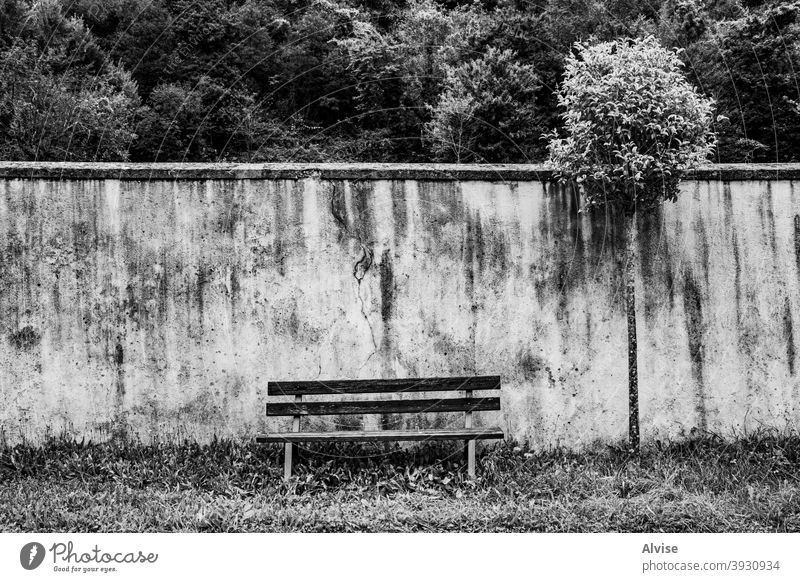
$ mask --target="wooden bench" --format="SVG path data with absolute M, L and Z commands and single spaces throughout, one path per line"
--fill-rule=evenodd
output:
M 385 441 L 465 440 L 469 477 L 475 477 L 475 443 L 477 439 L 502 439 L 505 435 L 500 427 L 473 427 L 473 411 L 501 410 L 499 397 L 473 397 L 473 391 L 499 391 L 501 387 L 500 376 L 480 376 L 476 377 L 462 377 L 386 380 L 284 381 L 268 383 L 268 396 L 294 396 L 294 402 L 282 403 L 267 403 L 266 416 L 293 416 L 292 432 L 270 433 L 255 436 L 258 443 L 285 443 L 284 478 L 289 480 L 292 469 L 292 449 L 294 444 L 304 442 Z M 464 427 L 457 429 L 444 429 L 306 432 L 299 431 L 302 416 L 333 415 L 447 412 L 459 412 L 465 412 Z M 430 392 L 451 392 L 464 391 L 464 397 L 448 398 L 376 400 L 350 400 L 334 399 L 338 395 L 370 394 L 396 394 Z M 332 397 L 324 401 L 304 402 L 303 396 L 322 395 Z

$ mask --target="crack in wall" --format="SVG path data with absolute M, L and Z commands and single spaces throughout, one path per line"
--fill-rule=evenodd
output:
M 361 292 L 362 281 L 373 264 L 374 258 L 374 250 L 364 242 L 359 232 L 355 232 L 350 228 L 344 215 L 347 211 L 344 207 L 344 191 L 334 188 L 331 198 L 331 214 L 345 236 L 349 237 L 357 242 L 361 248 L 362 254 L 353 267 L 353 276 L 357 283 L 357 295 L 359 300 L 361 313 L 367 323 L 370 333 L 373 350 L 359 369 L 363 368 L 379 349 L 375 337 L 375 333 L 366 311 L 365 302 Z
M 372 325 L 365 310 L 365 304 L 364 299 L 361 293 L 361 284 L 363 279 L 373 262 L 374 252 L 359 241 L 362 248 L 362 257 L 356 263 L 353 270 L 353 275 L 357 282 L 357 295 L 359 299 L 361 312 L 366 321 L 370 331 L 370 335 L 373 346 L 373 353 L 367 359 L 367 361 L 377 352 L 378 348 Z

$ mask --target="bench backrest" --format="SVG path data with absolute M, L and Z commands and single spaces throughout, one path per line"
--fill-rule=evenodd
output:
M 468 377 L 427 378 L 420 379 L 303 381 L 277 381 L 268 383 L 268 396 L 295 396 L 295 402 L 267 404 L 266 411 L 267 416 L 297 416 L 360 414 L 414 413 L 433 412 L 464 412 L 500 410 L 500 397 L 472 397 L 472 391 L 496 391 L 501 389 L 501 380 L 499 376 L 474 376 Z M 324 395 L 331 396 L 359 394 L 385 394 L 431 392 L 442 392 L 466 391 L 466 398 L 442 398 L 387 400 L 330 400 L 311 402 L 302 402 L 302 395 Z

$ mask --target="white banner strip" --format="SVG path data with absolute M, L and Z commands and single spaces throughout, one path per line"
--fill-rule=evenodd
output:
M 190 579 L 243 581 L 248 580 L 294 579 L 327 582 L 437 580 L 531 580 L 687 580 L 800 581 L 799 535 L 793 534 L 0 534 L 0 580 L 106 580 L 110 582 Z

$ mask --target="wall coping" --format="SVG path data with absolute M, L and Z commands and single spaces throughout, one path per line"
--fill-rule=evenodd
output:
M 148 163 L 22 162 L 0 161 L 0 179 L 103 180 L 136 180 L 292 180 L 315 177 L 326 180 L 375 180 L 472 181 L 507 182 L 534 181 L 545 182 L 553 180 L 553 171 L 543 164 L 496 164 L 478 165 L 458 164 L 322 163 L 318 164 L 288 163 L 241 164 L 233 163 Z M 734 181 L 747 180 L 783 180 L 800 179 L 800 163 L 781 164 L 715 164 L 702 167 L 687 174 L 687 179 Z

